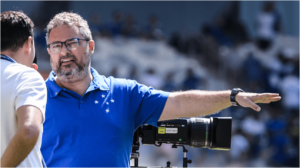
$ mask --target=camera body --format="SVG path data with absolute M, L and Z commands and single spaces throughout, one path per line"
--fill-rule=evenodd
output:
M 215 150 L 229 150 L 231 145 L 231 133 L 232 117 L 217 117 L 204 118 L 194 117 L 192 118 L 183 118 L 172 120 L 158 122 L 159 127 L 155 127 L 151 125 L 144 125 L 138 128 L 137 132 L 142 139 L 142 144 L 147 145 L 158 145 L 162 143 L 176 144 L 181 145 L 187 145 L 192 147 L 196 147 L 207 148 Z
M 160 127 L 156 127 L 151 125 L 143 125 L 138 128 L 134 133 L 132 150 L 131 155 L 131 159 L 134 159 L 134 167 L 138 167 L 139 149 L 140 144 L 139 142 L 139 138 L 143 139 L 142 140 L 142 144 L 147 145 L 154 145 L 159 147 L 162 143 L 166 143 L 173 144 L 171 148 L 176 148 L 182 145 L 184 154 L 183 163 L 183 167 L 187 167 L 187 164 L 193 162 L 186 157 L 186 153 L 189 151 L 183 146 L 186 145 L 193 147 L 198 147 L 207 148 L 215 150 L 229 150 L 231 145 L 231 133 L 232 117 L 220 117 L 200 118 L 194 117 L 192 118 L 183 118 L 172 120 L 163 121 L 156 124 Z M 170 166 L 170 162 L 167 162 L 168 167 Z

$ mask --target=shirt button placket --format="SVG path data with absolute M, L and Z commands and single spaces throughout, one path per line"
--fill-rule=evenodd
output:
M 80 101 L 79 108 L 81 109 L 82 106 L 84 102 L 81 100 Z

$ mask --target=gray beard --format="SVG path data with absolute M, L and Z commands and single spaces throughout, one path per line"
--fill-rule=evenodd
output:
M 74 83 L 82 80 L 86 77 L 88 76 L 91 63 L 91 61 L 90 56 L 86 55 L 85 56 L 85 57 L 81 59 L 79 63 L 75 59 L 75 63 L 77 66 L 69 71 L 62 70 L 60 66 L 58 64 L 54 69 L 55 66 L 52 61 L 50 58 L 50 60 L 52 68 L 56 75 L 58 80 L 64 83 Z M 83 62 L 87 59 L 89 59 L 85 62 Z M 66 67 L 68 67 L 67 65 Z
M 65 83 L 74 83 L 82 80 L 87 76 L 88 76 L 89 71 L 89 67 L 91 66 L 88 65 L 84 67 L 85 68 L 81 70 L 77 67 L 72 69 L 71 72 L 67 72 L 67 73 L 63 71 L 61 73 L 57 74 L 57 79 L 62 82 Z

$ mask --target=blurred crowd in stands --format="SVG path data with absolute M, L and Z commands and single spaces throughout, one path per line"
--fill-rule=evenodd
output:
M 189 148 L 188 157 L 193 160 L 191 167 L 226 166 L 250 167 L 255 166 L 262 167 L 299 166 L 299 37 L 293 37 L 285 34 L 282 25 L 281 15 L 276 9 L 275 3 L 270 1 L 265 3 L 257 16 L 255 37 L 250 37 L 245 26 L 239 19 L 235 5 L 218 15 L 215 20 L 200 27 L 198 33 L 187 36 L 175 32 L 167 38 L 157 16 L 153 15 L 149 16 L 147 25 L 138 27 L 134 15 L 129 13 L 125 15 L 120 11 L 114 11 L 110 22 L 102 24 L 100 16 L 95 13 L 91 16 L 89 23 L 96 45 L 96 50 L 92 58 L 92 65 L 102 75 L 133 79 L 141 83 L 160 89 L 168 91 L 199 89 L 208 90 L 221 90 L 239 87 L 248 92 L 267 92 L 280 93 L 282 100 L 268 105 L 261 105 L 263 110 L 259 113 L 249 109 L 236 107 L 231 107 L 211 116 L 233 116 L 232 143 L 231 149 L 229 152 L 195 148 Z M 183 154 L 181 149 L 172 149 L 170 145 L 163 145 L 159 148 L 140 145 L 140 166 L 166 166 L 166 161 L 171 161 L 171 166 L 181 166 Z M 42 40 L 43 34 L 36 37 L 36 41 Z
M 149 16 L 148 20 L 148 24 L 142 27 L 138 27 L 135 18 L 133 14 L 129 13 L 128 13 L 124 15 L 121 11 L 117 10 L 112 13 L 112 20 L 107 23 L 101 24 L 101 20 L 100 16 L 96 13 L 92 14 L 90 21 L 90 28 L 94 36 L 99 36 L 107 38 L 114 38 L 120 36 L 128 38 L 143 38 L 153 40 L 161 40 L 165 39 L 165 36 L 162 30 L 159 25 L 159 21 L 157 16 L 153 14 Z

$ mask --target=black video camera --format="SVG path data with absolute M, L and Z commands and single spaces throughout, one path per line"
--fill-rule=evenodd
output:
M 192 118 L 183 118 L 158 122 L 159 127 L 155 127 L 151 125 L 143 125 L 138 128 L 134 134 L 132 152 L 131 159 L 135 159 L 135 167 L 139 166 L 138 165 L 138 161 L 139 153 L 136 151 L 139 150 L 139 138 L 143 139 L 141 140 L 142 144 L 159 146 L 163 143 L 173 144 L 172 148 L 176 148 L 178 146 L 183 146 L 184 152 L 188 152 L 184 147 L 184 145 L 195 147 L 208 148 L 214 150 L 229 150 L 231 145 L 231 133 L 232 117 L 222 117 L 214 118 L 216 117 L 204 118 L 194 117 Z M 187 158 L 184 158 L 184 162 L 188 162 Z

